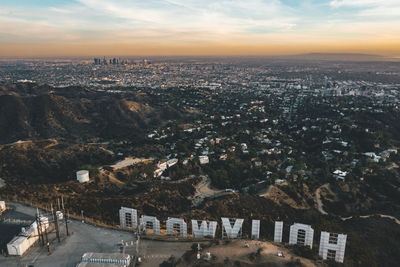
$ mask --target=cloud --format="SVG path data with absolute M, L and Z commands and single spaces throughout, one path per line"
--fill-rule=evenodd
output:
M 279 1 L 272 1 L 268 3 L 258 0 L 241 1 L 243 0 L 229 1 L 225 0 L 219 1 L 195 1 L 191 0 L 183 1 L 179 0 L 149 1 L 136 1 L 84 0 L 78 0 L 80 3 L 89 8 L 97 11 L 105 16 L 124 19 L 133 24 L 138 24 L 149 23 L 153 26 L 169 26 L 177 28 L 190 28 L 199 29 L 216 30 L 220 27 L 226 30 L 235 31 L 242 30 L 249 25 L 255 24 L 262 26 L 274 27 L 274 29 L 283 29 L 293 24 L 294 18 L 291 16 L 282 14 L 283 7 Z
M 272 43 L 277 44 L 332 42 L 352 42 L 356 40 L 363 42 L 372 38 L 398 39 L 400 24 L 400 0 L 330 0 L 322 2 L 318 0 L 299 1 L 291 5 L 292 1 L 273 0 L 140 0 L 71 0 L 63 3 L 55 1 L 50 5 L 36 6 L 28 9 L 20 5 L 4 6 L 0 3 L 0 40 L 10 42 L 24 42 L 22 41 L 81 43 L 95 42 L 100 43 L 146 43 L 176 45 L 218 45 L 228 43 L 242 45 L 263 45 Z
M 377 18 L 381 20 L 385 20 L 389 18 L 396 18 L 398 22 L 400 18 L 399 13 L 400 15 L 400 1 L 396 0 L 332 0 L 329 5 L 334 8 L 357 8 L 354 13 L 358 16 L 369 17 L 373 17 Z
M 329 2 L 332 7 L 359 7 L 378 6 L 384 6 L 389 5 L 398 4 L 398 0 L 333 0 Z

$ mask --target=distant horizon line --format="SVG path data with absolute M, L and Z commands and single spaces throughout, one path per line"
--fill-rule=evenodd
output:
M 122 57 L 129 58 L 135 57 L 140 58 L 163 58 L 161 57 L 170 58 L 258 58 L 256 57 L 275 58 L 291 57 L 302 56 L 350 56 L 371 57 L 375 57 L 385 59 L 400 59 L 400 55 L 393 55 L 375 54 L 363 53 L 341 52 L 323 53 L 325 52 L 310 52 L 308 53 L 284 54 L 272 55 L 274 54 L 261 54 L 257 55 L 253 54 L 244 55 L 223 55 L 225 54 L 217 55 L 195 55 L 197 54 L 189 55 L 161 55 L 163 54 L 157 55 L 133 55 L 114 55 L 110 54 L 94 55 L 61 55 L 57 56 L 53 55 L 27 56 L 8 56 L 0 55 L 0 59 L 62 59 L 75 58 L 88 59 L 109 57 L 120 58 Z

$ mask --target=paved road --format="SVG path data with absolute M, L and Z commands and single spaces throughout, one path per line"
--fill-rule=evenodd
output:
M 20 266 L 23 264 L 44 267 L 75 267 L 80 261 L 82 255 L 86 252 L 95 252 L 112 253 L 119 252 L 121 240 L 129 244 L 125 248 L 125 253 L 134 255 L 136 250 L 135 234 L 129 232 L 107 229 L 91 225 L 74 220 L 70 220 L 69 229 L 71 234 L 68 238 L 66 235 L 65 226 L 61 226 L 61 243 L 58 243 L 54 232 L 48 235 L 51 244 L 50 248 L 52 252 L 49 256 L 46 248 L 37 245 L 28 251 L 22 258 L 16 257 L 8 257 L 0 256 L 0 267 L 7 266 Z M 144 260 L 141 266 L 157 266 L 172 255 L 179 259 L 191 246 L 192 242 L 168 242 L 145 240 L 141 240 L 139 248 L 140 254 Z M 7 203 L 13 206 L 16 212 L 30 216 L 35 216 L 36 208 L 29 207 L 16 203 Z
M 133 240 L 133 234 L 128 232 L 106 229 L 86 224 L 79 221 L 71 220 L 69 224 L 69 228 L 72 235 L 66 238 L 65 229 L 61 229 L 62 242 L 58 244 L 55 234 L 49 234 L 49 238 L 51 240 L 51 246 L 52 254 L 48 256 L 47 249 L 39 246 L 35 246 L 30 250 L 20 259 L 17 257 L 6 257 L 0 256 L 0 266 L 17 266 L 17 264 L 34 264 L 34 266 L 47 267 L 52 267 L 56 266 L 65 267 L 75 267 L 80 260 L 81 256 L 86 252 L 105 252 L 109 253 L 118 251 L 117 243 L 119 243 L 123 240 Z M 27 214 L 31 216 L 35 214 L 36 209 L 18 204 L 12 204 L 18 212 Z
M 169 242 L 157 241 L 145 240 L 141 239 L 139 247 L 139 254 L 143 261 L 140 265 L 142 267 L 148 267 L 159 266 L 162 262 L 166 260 L 172 255 L 177 259 L 181 257 L 185 252 L 191 248 L 192 242 Z

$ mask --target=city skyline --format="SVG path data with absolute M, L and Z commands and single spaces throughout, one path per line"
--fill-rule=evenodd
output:
M 400 2 L 393 0 L 386 1 L 382 0 L 325 0 L 321 1 L 309 0 L 305 1 L 279 0 L 268 1 L 256 0 L 211 1 L 153 0 L 144 2 L 121 0 L 64 0 L 56 1 L 22 0 L 18 1 L 4 0 L 0 5 L 0 56 L 45 56 L 150 55 L 283 55 L 315 52 L 328 53 L 352 53 L 375 54 L 390 56 L 400 56 Z

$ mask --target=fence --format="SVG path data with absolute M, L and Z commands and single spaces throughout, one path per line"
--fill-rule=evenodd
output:
M 82 218 L 82 215 L 77 213 L 71 212 L 67 210 L 67 214 L 64 214 L 69 218 L 81 221 L 83 220 L 85 223 L 90 224 L 95 226 L 99 226 L 104 228 L 118 230 L 124 230 L 120 228 L 119 221 L 118 224 L 110 224 L 100 220 L 84 216 Z M 45 211 L 50 213 L 52 208 L 48 205 L 43 205 L 42 203 L 38 202 L 23 200 L 19 200 L 7 198 L 2 198 L 7 202 L 11 202 L 17 203 L 35 208 L 39 208 L 40 210 Z
M 34 220 L 27 220 L 12 218 L 1 218 L 0 216 L 0 221 L 1 223 L 12 224 L 25 225 L 29 225 L 34 222 L 32 221 Z

